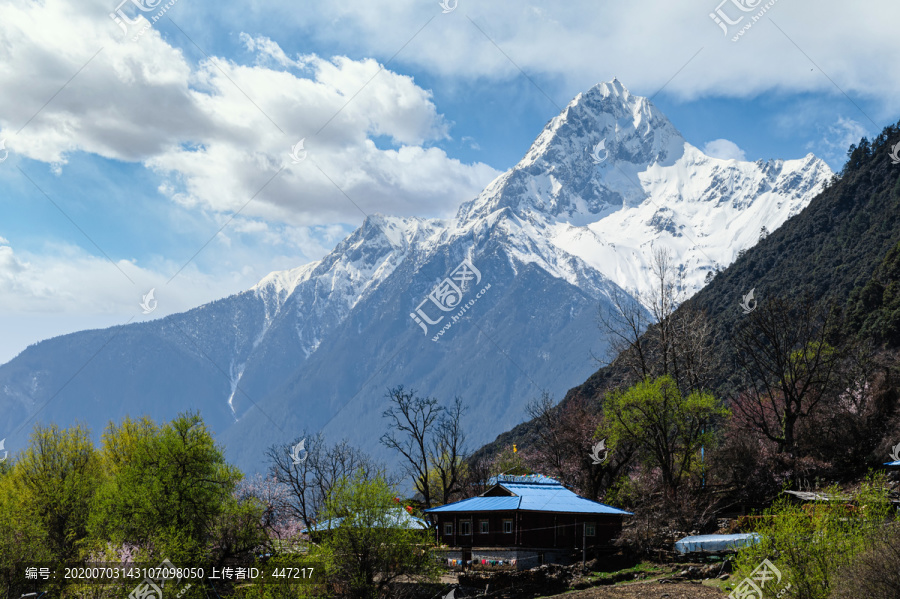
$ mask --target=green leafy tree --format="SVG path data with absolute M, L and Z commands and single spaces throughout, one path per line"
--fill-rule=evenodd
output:
M 242 476 L 238 470 L 226 463 L 221 449 L 217 445 L 198 414 L 185 414 L 160 427 L 146 419 L 135 421 L 127 418 L 121 425 L 110 424 L 103 436 L 102 461 L 110 475 L 98 492 L 91 527 L 95 537 L 154 549 L 147 559 L 168 558 L 199 563 L 211 550 L 213 563 L 226 557 L 221 543 L 215 543 L 215 530 L 223 530 L 221 520 L 234 505 L 232 495 Z M 229 531 L 229 538 L 236 537 Z
M 607 438 L 609 447 L 613 449 L 620 444 L 627 444 L 638 449 L 638 454 L 646 463 L 659 469 L 664 487 L 671 495 L 675 495 L 684 477 L 692 472 L 698 459 L 701 447 L 711 444 L 714 439 L 713 426 L 716 420 L 728 416 L 729 412 L 711 393 L 696 391 L 683 395 L 672 377 L 664 376 L 653 379 L 647 378 L 626 390 L 609 392 L 603 399 L 604 422 L 598 430 L 598 437 Z
M 17 504 L 36 523 L 54 561 L 76 561 L 88 535 L 88 520 L 95 491 L 102 479 L 99 463 L 88 431 L 80 426 L 61 430 L 56 425 L 46 426 L 36 425 L 28 446 L 20 455 L 8 475 L 18 497 Z
M 325 564 L 333 588 L 342 589 L 341 596 L 371 599 L 393 596 L 392 585 L 402 579 L 433 580 L 437 577 L 438 565 L 431 556 L 432 544 L 427 530 L 406 527 L 405 512 L 394 501 L 395 491 L 381 475 L 369 479 L 359 472 L 351 478 L 344 478 L 333 489 L 320 516 L 319 526 L 331 526 L 323 533 L 324 539 L 315 556 Z
M 220 514 L 212 521 L 210 536 L 215 553 L 221 558 L 240 556 L 252 557 L 255 549 L 267 546 L 270 553 L 276 549 L 269 541 L 264 521 L 267 507 L 256 497 L 243 498 L 231 496 L 222 504 Z
M 36 518 L 29 501 L 30 496 L 22 492 L 21 486 L 12 473 L 13 467 L 6 461 L 0 464 L 0 597 L 18 597 L 32 589 L 26 589 L 20 575 L 15 574 L 23 568 L 38 562 L 50 562 L 54 558 L 49 547 L 47 531 Z

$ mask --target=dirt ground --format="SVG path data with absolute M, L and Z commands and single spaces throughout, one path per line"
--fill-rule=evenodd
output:
M 727 595 L 716 589 L 705 585 L 688 583 L 670 584 L 661 584 L 657 582 L 648 582 L 606 587 L 597 587 L 581 591 L 573 592 L 546 598 L 547 599 L 699 599 L 723 599 Z

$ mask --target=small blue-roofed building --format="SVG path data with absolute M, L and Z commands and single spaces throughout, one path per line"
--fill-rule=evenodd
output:
M 425 520 L 412 516 L 402 508 L 392 508 L 374 522 L 370 522 L 365 526 L 413 530 L 425 530 L 429 527 Z M 318 522 L 300 532 L 308 535 L 314 539 L 324 538 L 330 532 L 344 524 L 345 518 L 339 517 Z M 351 521 L 347 526 L 358 526 L 359 522 Z
M 596 549 L 608 547 L 621 531 L 624 517 L 632 513 L 581 497 L 553 479 L 539 475 L 524 476 L 503 476 L 491 481 L 494 485 L 482 495 L 427 510 L 426 515 L 434 526 L 438 544 L 448 546 L 447 558 L 465 565 L 488 565 L 492 562 L 524 569 L 547 563 L 566 564 L 581 558 L 583 549 L 592 552 Z

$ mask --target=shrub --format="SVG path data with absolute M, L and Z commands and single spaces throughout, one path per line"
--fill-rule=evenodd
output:
M 767 513 L 771 518 L 760 519 L 757 531 L 762 537 L 761 542 L 740 551 L 736 559 L 734 580 L 737 584 L 766 559 L 774 561 L 782 575 L 780 586 L 790 585 L 783 597 L 802 599 L 827 599 L 842 572 L 853 563 L 857 555 L 871 549 L 891 510 L 884 477 L 872 474 L 863 484 L 853 499 L 846 502 L 837 501 L 800 505 L 781 499 Z M 838 489 L 829 489 L 828 494 L 839 495 Z
M 873 546 L 856 556 L 851 565 L 842 571 L 836 583 L 832 599 L 900 599 L 900 570 L 897 566 L 900 561 L 900 527 L 895 523 L 887 527 L 877 535 Z

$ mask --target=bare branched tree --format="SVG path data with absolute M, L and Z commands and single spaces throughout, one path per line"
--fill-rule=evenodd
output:
M 600 498 L 605 490 L 618 477 L 634 455 L 634 449 L 623 442 L 614 455 L 606 455 L 599 465 L 592 455 L 593 446 L 599 442 L 594 435 L 602 418 L 597 410 L 591 410 L 584 399 L 574 399 L 563 405 L 556 405 L 549 393 L 544 392 L 541 397 L 529 403 L 526 408 L 529 416 L 537 422 L 539 442 L 529 453 L 529 461 L 535 469 L 561 481 L 564 485 L 577 490 L 585 496 L 594 499 Z
M 390 421 L 390 430 L 382 436 L 381 443 L 403 456 L 406 471 L 413 479 L 414 488 L 422 496 L 425 509 L 432 507 L 436 501 L 446 502 L 452 494 L 460 491 L 461 473 L 466 456 L 465 435 L 461 427 L 461 419 L 467 409 L 457 397 L 449 408 L 439 405 L 438 399 L 418 396 L 415 390 L 407 390 L 401 385 L 387 391 L 387 396 L 392 406 L 383 412 L 383 417 Z
M 614 308 L 607 313 L 600 307 L 599 318 L 599 327 L 608 339 L 607 360 L 597 360 L 602 363 L 607 364 L 617 361 L 628 369 L 634 379 L 641 379 L 651 374 L 653 361 L 651 340 L 643 335 L 653 322 L 648 312 L 639 301 L 619 288 L 615 288 L 609 298 Z
M 312 436 L 299 437 L 291 444 L 271 446 L 267 451 L 270 463 L 269 474 L 280 484 L 286 485 L 290 492 L 285 495 L 287 504 L 274 507 L 280 511 L 288 513 L 300 520 L 308 527 L 313 524 L 331 491 L 342 478 L 349 478 L 361 471 L 364 480 L 371 480 L 380 475 L 385 476 L 385 467 L 375 462 L 367 455 L 344 440 L 329 448 L 322 433 Z M 305 457 L 296 464 L 292 456 L 292 448 L 298 444 L 301 438 L 305 439 Z
M 434 490 L 436 495 L 435 499 L 442 504 L 449 503 L 453 495 L 461 492 L 462 472 L 464 461 L 467 456 L 466 437 L 461 425 L 461 419 L 467 410 L 458 396 L 451 405 L 445 409 L 431 442 L 432 456 L 437 483 L 439 488 Z
M 684 303 L 686 291 L 683 268 L 674 262 L 669 249 L 657 248 L 652 255 L 651 267 L 654 283 L 650 292 L 642 293 L 637 299 L 619 290 L 614 291 L 610 298 L 613 308 L 609 313 L 600 312 L 600 328 L 609 340 L 609 362 L 616 361 L 630 371 L 632 382 L 667 375 L 673 376 L 682 392 L 687 393 L 703 389 L 709 384 L 712 368 L 710 356 L 711 328 L 703 313 Z
M 549 475 L 559 480 L 564 484 L 572 485 L 573 481 L 567 475 L 567 467 L 571 454 L 571 449 L 566 441 L 567 433 L 560 425 L 559 409 L 549 392 L 544 391 L 539 398 L 533 400 L 527 404 L 526 411 L 531 418 L 537 422 L 540 445 L 539 466 Z M 588 435 L 593 434 L 594 427 L 589 428 Z
M 667 321 L 670 333 L 672 363 L 669 370 L 682 392 L 687 393 L 709 389 L 714 366 L 712 343 L 712 326 L 704 314 L 688 303 L 684 303 Z
M 826 338 L 835 317 L 830 307 L 819 307 L 809 298 L 794 302 L 774 297 L 749 315 L 738 326 L 733 338 L 737 362 L 742 374 L 745 392 L 732 401 L 734 408 L 765 437 L 777 444 L 779 453 L 791 454 L 795 450 L 798 421 L 814 413 L 834 389 L 837 379 L 837 370 L 840 360 L 839 352 L 826 343 Z

